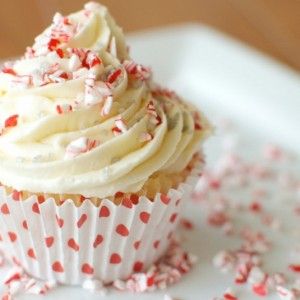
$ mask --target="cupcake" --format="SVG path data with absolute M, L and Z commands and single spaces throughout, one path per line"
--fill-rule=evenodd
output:
M 98 279 L 106 283 L 125 278 L 148 267 L 165 253 L 177 224 L 183 204 L 199 175 L 203 161 L 201 145 L 210 132 L 210 125 L 202 114 L 174 93 L 153 83 L 151 70 L 135 62 L 130 58 L 122 30 L 117 25 L 104 6 L 96 3 L 87 3 L 83 10 L 65 17 L 60 14 L 56 14 L 50 27 L 37 37 L 33 46 L 28 48 L 21 59 L 4 64 L 0 77 L 0 122 L 1 126 L 0 147 L 0 205 L 2 246 L 5 253 L 15 263 L 21 265 L 28 274 L 44 280 L 54 280 L 63 284 L 80 285 L 88 278 Z

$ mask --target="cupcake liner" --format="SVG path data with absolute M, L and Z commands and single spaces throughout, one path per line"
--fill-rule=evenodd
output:
M 2 245 L 5 255 L 23 267 L 28 274 L 44 280 L 53 280 L 62 284 L 77 285 L 83 284 L 84 280 L 93 278 L 101 280 L 105 283 L 110 283 L 117 279 L 126 279 L 133 272 L 138 272 L 148 267 L 165 253 L 179 218 L 181 207 L 198 179 L 201 166 L 200 162 L 193 169 L 187 180 L 176 189 L 171 189 L 167 195 L 157 194 L 153 202 L 145 197 L 140 197 L 138 203 L 134 204 L 128 199 L 124 199 L 122 204 L 118 206 L 108 199 L 102 200 L 101 205 L 97 207 L 87 200 L 78 208 L 71 199 L 67 200 L 59 207 L 53 198 L 49 198 L 40 205 L 37 196 L 31 196 L 24 201 L 17 200 L 11 194 L 7 194 L 4 187 L 0 187 L 0 218 Z

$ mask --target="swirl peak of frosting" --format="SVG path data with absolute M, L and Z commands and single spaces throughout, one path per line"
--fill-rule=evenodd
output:
M 199 144 L 208 134 L 210 127 L 204 116 L 192 107 L 181 100 L 175 93 L 159 87 L 153 83 L 151 70 L 130 59 L 122 30 L 117 26 L 105 7 L 95 3 L 88 3 L 82 11 L 66 17 L 56 14 L 50 27 L 37 37 L 33 46 L 28 48 L 22 59 L 4 64 L 0 77 L 0 182 L 15 189 L 39 193 L 80 194 L 86 197 L 105 197 L 112 196 L 119 191 L 126 192 L 138 192 L 153 173 L 162 172 L 179 172 L 185 168 L 196 151 Z

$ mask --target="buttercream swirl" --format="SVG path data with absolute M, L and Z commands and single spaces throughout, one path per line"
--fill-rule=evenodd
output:
M 106 8 L 97 4 L 89 3 L 84 10 L 65 18 L 58 14 L 54 18 L 52 25 L 37 38 L 33 47 L 27 49 L 25 56 L 19 60 L 5 65 L 0 77 L 0 122 L 1 126 L 0 147 L 0 182 L 15 189 L 39 193 L 74 194 L 102 198 L 112 196 L 117 192 L 138 192 L 148 179 L 157 172 L 174 173 L 182 171 L 187 165 L 208 133 L 209 126 L 204 116 L 180 99 L 176 94 L 158 87 L 152 82 L 150 70 L 130 60 L 122 31 L 115 23 L 108 13 Z

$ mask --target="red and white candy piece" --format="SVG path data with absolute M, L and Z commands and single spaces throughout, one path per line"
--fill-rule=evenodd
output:
M 32 75 L 16 75 L 18 76 L 14 76 L 10 82 L 13 87 L 21 89 L 26 89 L 32 86 L 33 80 Z
M 296 300 L 296 297 L 294 292 L 285 287 L 281 286 L 277 286 L 276 289 L 276 291 L 278 295 L 281 298 L 279 299 L 286 300 Z
M 70 58 L 68 63 L 70 71 L 73 72 L 77 71 L 81 66 L 82 68 L 82 63 L 78 55 L 74 53 L 73 53 Z
M 236 261 L 236 260 L 235 256 L 231 253 L 227 251 L 220 251 L 213 259 L 213 265 L 221 270 L 221 271 L 226 273 L 233 269 L 235 265 Z
M 109 87 L 106 83 L 100 81 L 96 82 L 94 76 L 89 76 L 85 81 L 85 92 L 84 103 L 89 106 L 94 105 L 101 103 L 107 99 L 108 98 L 113 96 Z
M 156 117 L 157 117 L 157 114 L 156 109 L 152 100 L 150 100 L 147 106 L 147 112 L 148 114 L 153 116 Z
M 13 115 L 12 115 L 7 118 L 4 123 L 4 128 L 8 128 L 17 126 L 18 124 L 19 115 L 17 114 Z
M 51 81 L 49 82 L 57 83 L 61 83 L 66 81 L 67 80 L 72 79 L 72 75 L 71 74 L 66 72 L 62 70 L 58 70 L 51 74 L 46 74 L 48 79 Z
M 235 293 L 232 288 L 227 288 L 223 296 L 223 300 L 238 300 L 238 299 L 235 294 Z
M 59 114 L 63 114 L 68 113 L 73 111 L 73 109 L 72 105 L 68 104 L 61 104 L 56 106 L 56 110 L 58 113 Z
M 101 65 L 102 64 L 102 60 L 100 58 L 95 52 L 88 50 L 86 53 L 85 59 L 83 61 L 83 66 L 89 68 L 87 69 L 91 69 Z
M 256 266 L 252 268 L 251 269 L 248 276 L 248 282 L 251 284 L 255 284 L 264 282 L 266 278 L 266 274 L 258 267 Z
M 161 124 L 161 118 L 158 114 L 154 105 L 154 102 L 151 100 L 150 100 L 147 106 L 147 113 L 150 117 L 150 122 L 153 124 L 157 126 Z
M 19 281 L 22 277 L 24 273 L 24 272 L 20 267 L 14 266 L 16 267 L 11 268 L 6 275 L 3 281 L 5 285 L 7 285 L 14 281 Z
M 120 79 L 122 75 L 122 70 L 119 68 L 114 70 L 108 75 L 106 82 L 108 85 L 112 86 L 117 84 Z
M 4 65 L 1 71 L 1 73 L 8 74 L 13 76 L 17 76 L 17 74 L 15 70 L 14 69 L 14 63 L 12 62 L 7 62 L 5 63 L 4 64 Z
M 151 76 L 152 74 L 150 68 L 148 68 L 136 63 L 133 61 L 124 61 L 123 66 L 124 64 L 125 69 L 130 77 L 131 77 L 137 80 L 141 80 L 143 81 L 148 80 Z
M 85 153 L 91 150 L 99 145 L 99 142 L 95 140 L 84 137 L 81 137 L 73 141 L 67 146 L 65 156 L 66 159 L 75 157 L 83 153 Z
M 105 116 L 109 115 L 110 112 L 112 108 L 113 102 L 113 98 L 112 96 L 108 96 L 104 101 L 104 103 L 101 110 L 101 116 Z
M 119 117 L 115 120 L 115 125 L 112 129 L 112 130 L 115 135 L 119 135 L 126 132 L 128 130 L 126 125 L 125 122 L 121 116 Z
M 85 289 L 93 293 L 99 293 L 104 296 L 105 295 L 107 294 L 107 289 L 106 289 L 101 281 L 96 279 L 87 279 L 83 282 L 82 287 Z

